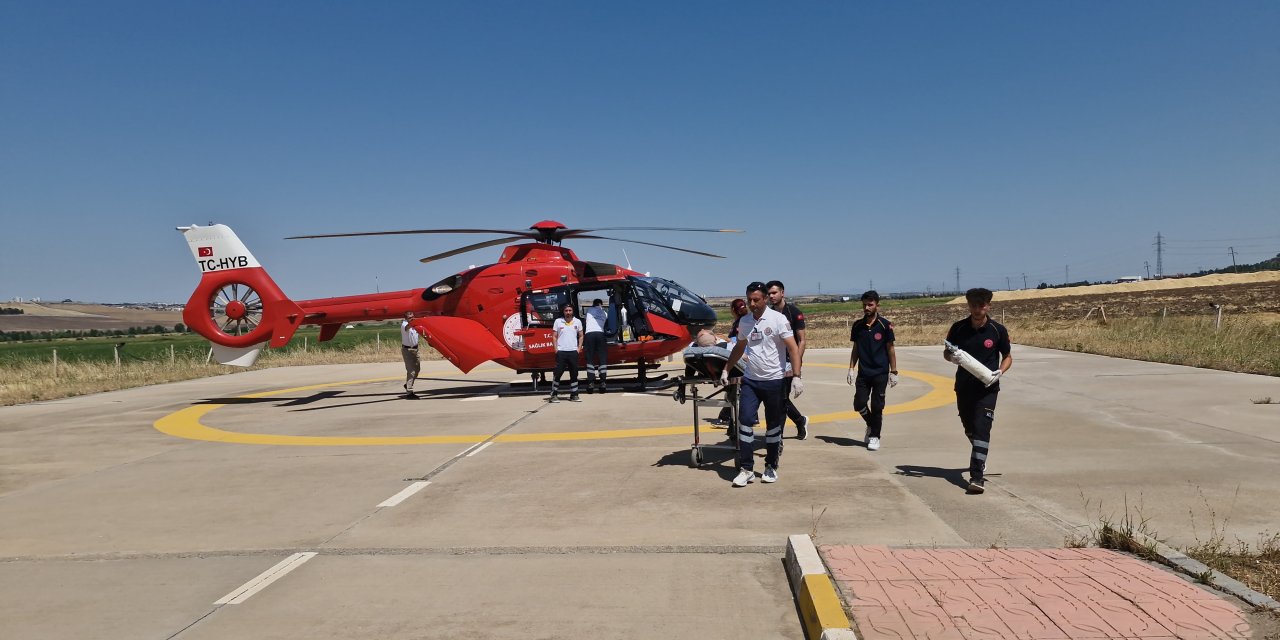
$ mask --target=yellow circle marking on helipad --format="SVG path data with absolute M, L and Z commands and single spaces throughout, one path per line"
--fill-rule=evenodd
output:
M 487 440 L 489 436 L 483 434 L 465 435 L 401 436 L 302 436 L 246 433 L 221 430 L 201 424 L 200 418 L 224 405 L 204 404 L 186 408 L 164 416 L 154 423 L 155 428 L 165 434 L 186 439 L 241 444 L 309 446 L 362 446 L 477 443 Z M 528 434 L 504 434 L 493 439 L 498 442 L 534 442 L 609 439 L 692 434 L 693 426 L 683 426 Z M 955 398 L 949 378 L 933 374 L 903 370 L 900 375 L 922 381 L 930 386 L 929 392 L 908 402 L 886 406 L 885 413 L 891 414 L 930 409 L 953 403 Z M 310 385 L 243 395 L 237 398 L 261 398 L 290 393 L 332 387 L 384 382 L 403 379 L 397 376 Z M 857 411 L 850 410 L 809 416 L 811 424 L 859 418 Z M 811 362 L 809 366 L 843 368 L 846 366 Z

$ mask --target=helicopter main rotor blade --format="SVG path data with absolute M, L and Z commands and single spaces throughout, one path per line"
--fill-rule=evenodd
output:
M 419 230 L 406 230 L 371 232 L 361 232 L 307 235 L 288 237 L 284 239 L 304 239 L 370 236 L 424 234 L 482 233 L 492 233 L 518 236 L 523 239 L 530 239 L 537 238 L 538 234 L 522 230 L 471 229 L 421 229 Z
M 679 251 L 708 257 L 719 258 L 725 258 L 724 256 L 690 249 L 642 241 L 590 235 L 579 235 L 573 237 L 576 239 L 600 239 L 640 244 Z
M 744 233 L 744 230 L 732 229 L 688 228 L 663 227 L 610 227 L 604 228 L 568 230 L 571 233 L 593 233 L 599 231 L 667 231 L 692 232 L 734 233 Z
M 420 259 L 420 263 L 426 263 L 479 249 L 505 244 L 527 240 L 529 238 L 517 237 L 503 238 L 477 243 Z

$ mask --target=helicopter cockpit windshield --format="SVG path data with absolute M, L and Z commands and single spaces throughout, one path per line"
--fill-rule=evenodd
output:
M 639 296 L 645 302 L 646 310 L 656 313 L 651 307 L 663 309 L 660 314 L 681 324 L 690 326 L 691 332 L 696 334 L 699 329 L 713 327 L 717 321 L 715 313 L 702 297 L 695 294 L 676 282 L 659 277 L 629 276 Z

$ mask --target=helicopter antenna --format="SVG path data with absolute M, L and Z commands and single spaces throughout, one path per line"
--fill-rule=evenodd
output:
M 624 248 L 622 251 L 624 254 L 624 258 L 626 259 L 627 265 L 627 269 L 629 270 L 633 270 L 629 258 Z

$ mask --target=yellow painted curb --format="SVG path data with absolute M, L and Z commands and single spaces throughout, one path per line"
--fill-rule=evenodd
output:
M 849 629 L 850 623 L 842 608 L 840 600 L 828 576 L 824 573 L 804 575 L 799 599 L 799 603 L 807 638 L 811 640 L 819 640 L 826 629 Z

